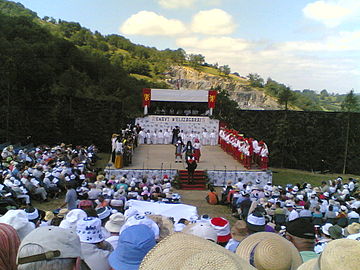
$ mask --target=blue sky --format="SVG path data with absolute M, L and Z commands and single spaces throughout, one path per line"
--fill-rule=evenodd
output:
M 189 53 L 199 53 L 205 56 L 208 63 L 228 64 L 233 72 L 238 72 L 244 76 L 250 73 L 259 73 L 265 80 L 269 77 L 294 89 L 311 89 L 319 91 L 326 88 L 329 92 L 346 93 L 352 89 L 360 93 L 360 0 L 212 0 L 85 0 L 20 0 L 19 2 L 37 13 L 39 17 L 47 16 L 65 20 L 78 22 L 85 27 L 103 34 L 119 34 L 129 38 L 132 42 L 161 49 L 169 48 L 174 49 L 181 47 Z

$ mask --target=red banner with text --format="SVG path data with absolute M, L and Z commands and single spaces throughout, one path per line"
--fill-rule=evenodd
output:
M 143 107 L 148 106 L 148 107 L 150 106 L 151 98 L 151 89 L 147 88 L 144 88 L 143 91 Z
M 208 96 L 208 107 L 211 108 L 215 108 L 216 99 L 217 91 L 215 90 L 210 90 Z

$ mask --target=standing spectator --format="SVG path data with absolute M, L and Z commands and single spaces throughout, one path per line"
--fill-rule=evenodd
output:
M 77 207 L 77 194 L 71 182 L 65 184 L 65 188 L 67 191 L 65 197 L 64 203 L 60 206 L 60 208 L 64 208 L 67 204 L 67 209 L 69 210 L 76 209 Z

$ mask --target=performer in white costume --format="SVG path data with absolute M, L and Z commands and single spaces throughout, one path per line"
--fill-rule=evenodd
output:
M 151 144 L 157 144 L 157 135 L 155 130 L 153 131 L 152 131 L 150 135 L 151 139 Z
M 214 146 L 217 145 L 217 137 L 215 131 L 213 130 L 210 134 L 210 145 Z
M 164 144 L 168 144 L 170 143 L 171 135 L 168 129 L 165 129 L 164 134 Z
M 163 144 L 164 142 L 164 135 L 162 131 L 163 130 L 159 130 L 159 132 L 157 134 L 157 143 L 159 144 Z
M 208 145 L 209 143 L 209 135 L 206 129 L 204 129 L 204 132 L 203 130 L 201 141 L 202 145 Z
M 138 144 L 144 144 L 145 142 L 146 133 L 142 130 L 141 129 L 138 135 Z
M 151 135 L 150 130 L 147 130 L 146 134 L 145 138 L 146 136 L 146 144 L 151 144 Z

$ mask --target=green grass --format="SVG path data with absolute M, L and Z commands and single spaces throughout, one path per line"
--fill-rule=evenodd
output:
M 293 184 L 300 183 L 300 184 L 306 182 L 316 186 L 320 185 L 322 181 L 326 181 L 332 179 L 336 179 L 339 175 L 346 181 L 349 177 L 356 178 L 360 178 L 360 176 L 348 174 L 321 174 L 315 173 L 299 170 L 288 169 L 270 168 L 273 172 L 273 183 L 276 185 L 285 185 L 289 183 Z

